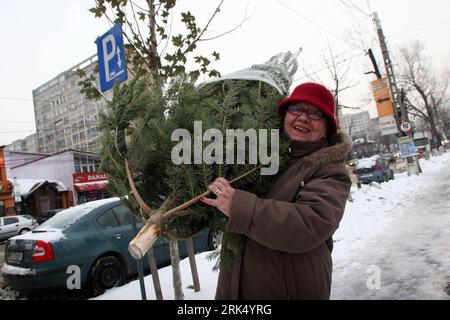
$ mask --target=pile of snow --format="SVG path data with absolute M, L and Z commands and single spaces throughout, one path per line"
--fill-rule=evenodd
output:
M 190 266 L 188 257 L 180 261 L 180 265 L 181 275 L 183 287 L 183 291 L 185 300 L 209 300 L 214 299 L 218 275 L 218 272 L 212 271 L 215 262 L 207 258 L 211 252 L 204 252 L 196 255 L 196 263 L 199 276 L 200 288 L 200 292 L 195 292 L 193 288 L 193 283 Z M 140 285 L 138 279 L 121 287 L 111 289 L 102 295 L 92 299 L 97 300 L 140 300 L 141 296 Z M 164 300 L 174 300 L 174 291 L 172 283 L 172 270 L 170 266 L 158 269 L 158 274 L 160 279 L 162 295 Z M 154 290 L 152 277 L 150 275 L 145 277 L 146 296 L 148 300 L 155 300 L 156 298 Z
M 367 159 L 359 160 L 356 165 L 356 169 L 369 169 L 375 166 L 376 164 L 376 158 L 369 158 Z
M 16 275 L 35 275 L 36 273 L 36 271 L 34 269 L 24 268 L 13 266 L 6 264 L 5 263 L 1 269 L 1 273 L 3 274 Z
M 40 228 L 40 226 L 34 229 L 35 230 L 39 230 L 43 231 L 45 229 L 45 232 L 39 232 L 33 231 L 29 232 L 10 238 L 9 243 L 10 246 L 13 247 L 15 246 L 15 241 L 18 240 L 41 240 L 49 243 L 51 242 L 55 242 L 65 238 L 65 236 L 61 229 L 50 228 Z

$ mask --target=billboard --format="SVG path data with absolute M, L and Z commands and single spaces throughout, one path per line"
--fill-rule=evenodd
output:
M 387 78 L 382 78 L 376 80 L 372 82 L 372 87 L 377 109 L 378 115 L 380 119 L 386 116 L 394 116 L 394 109 L 390 94 Z
M 380 121 L 381 135 L 398 134 L 397 124 L 394 115 L 394 107 L 390 96 L 390 92 L 387 78 L 382 78 L 376 80 L 372 82 L 372 88 L 376 104 L 379 120 Z
M 414 140 L 411 136 L 406 136 L 408 137 L 403 137 L 398 139 L 398 144 L 400 151 L 402 159 L 403 158 L 413 157 L 417 155 L 417 149 Z

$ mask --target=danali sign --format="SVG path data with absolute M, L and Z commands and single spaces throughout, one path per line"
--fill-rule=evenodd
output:
M 74 183 L 82 183 L 99 181 L 103 181 L 108 180 L 108 175 L 105 173 L 86 172 L 88 173 L 77 173 L 73 174 L 73 179 Z
M 210 128 L 203 132 L 202 121 L 194 121 L 194 128 L 193 137 L 187 129 L 177 129 L 172 133 L 171 140 L 179 143 L 173 147 L 171 154 L 172 162 L 177 165 L 186 164 L 255 164 L 259 164 L 267 166 L 261 168 L 261 175 L 274 175 L 278 172 L 279 166 L 279 131 L 276 129 L 269 130 L 265 129 L 259 129 L 258 132 L 254 129 L 249 129 L 245 131 L 242 129 L 225 129 L 225 137 L 220 129 Z M 203 148 L 204 142 L 210 143 Z M 246 156 L 248 153 L 248 160 L 246 163 Z M 192 147 L 194 151 L 192 160 Z M 270 135 L 270 146 L 268 141 Z M 270 155 L 268 151 L 270 147 Z

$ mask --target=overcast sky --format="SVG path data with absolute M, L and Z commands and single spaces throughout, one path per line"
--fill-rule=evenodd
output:
M 373 75 L 363 75 L 371 68 L 370 61 L 362 49 L 372 47 L 377 56 L 379 66 L 384 74 L 377 37 L 369 13 L 377 10 L 395 62 L 398 58 L 395 51 L 400 47 L 418 39 L 426 45 L 426 53 L 436 70 L 440 72 L 449 66 L 450 52 L 449 34 L 450 28 L 450 0 L 412 0 L 406 1 L 394 0 L 225 0 L 223 8 L 211 26 L 208 36 L 213 37 L 237 26 L 246 15 L 250 18 L 234 32 L 212 41 L 202 43 L 200 49 L 204 54 L 215 50 L 221 54 L 221 60 L 214 65 L 223 75 L 265 61 L 278 52 L 304 48 L 298 60 L 300 67 L 293 86 L 308 80 L 304 72 L 313 73 L 325 84 L 330 84 L 326 70 L 323 56 L 328 46 L 332 48 L 337 60 L 351 63 L 351 76 L 348 81 L 357 86 L 343 93 L 340 101 L 349 106 L 363 106 L 361 110 L 369 110 L 374 117 L 373 105 L 365 103 L 370 96 L 370 82 L 375 79 Z M 87 9 L 93 6 L 94 0 L 56 0 L 24 1 L 0 0 L 0 26 L 2 43 L 0 53 L 0 145 L 8 144 L 35 132 L 32 91 L 57 75 L 96 53 L 95 39 L 111 27 L 106 21 L 96 19 Z M 186 0 L 181 2 L 179 11 L 190 9 L 202 26 L 220 0 Z

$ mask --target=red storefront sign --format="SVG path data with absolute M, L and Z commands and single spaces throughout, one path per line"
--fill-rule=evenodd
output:
M 105 189 L 108 185 L 108 176 L 104 173 L 88 172 L 86 173 L 77 173 L 73 174 L 73 181 L 75 189 L 79 192 L 84 192 L 89 191 L 100 190 Z

